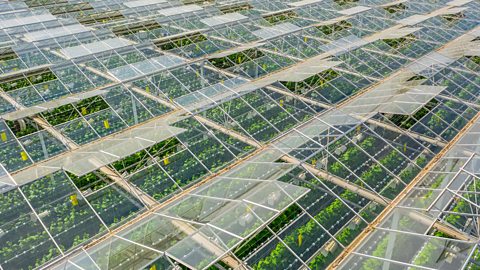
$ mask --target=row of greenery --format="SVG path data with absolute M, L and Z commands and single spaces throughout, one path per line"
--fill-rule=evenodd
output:
M 426 158 L 422 156 L 418 156 L 417 163 L 419 167 L 413 166 L 406 167 L 403 163 L 398 150 L 394 150 L 380 158 L 380 164 L 395 172 L 400 172 L 399 176 L 404 180 L 408 182 L 415 176 L 426 163 Z M 342 219 L 342 217 L 349 214 L 348 208 L 340 201 L 337 199 L 332 202 L 326 208 L 315 215 L 315 219 L 326 228 L 330 230 L 335 228 L 335 221 Z M 315 238 L 308 234 L 315 229 L 314 221 L 310 220 L 307 224 L 301 227 L 306 229 L 298 229 L 293 233 L 283 239 L 298 255 L 306 255 L 301 252 L 296 252 L 301 248 L 298 242 L 298 235 L 301 234 L 303 239 L 308 239 Z M 287 256 L 288 252 L 283 245 L 278 244 L 276 250 L 271 252 L 269 256 L 261 260 L 257 265 L 259 269 L 267 269 L 274 266 L 282 265 L 282 256 Z M 372 185 L 385 182 L 386 176 L 386 172 L 377 164 L 372 166 L 367 170 L 362 173 L 362 178 L 367 184 Z M 340 158 L 346 164 L 354 168 L 362 164 L 357 162 L 361 157 L 359 149 L 355 150 L 356 147 L 351 147 L 344 152 Z M 353 228 L 345 228 L 337 232 L 337 239 L 343 244 L 348 244 L 361 230 L 363 224 Z M 328 256 L 318 255 L 309 266 L 315 269 L 322 269 L 328 265 L 335 257 L 336 251 L 332 251 Z M 378 143 L 371 137 L 364 139 L 359 146 L 367 151 L 377 149 L 378 151 Z M 356 202 L 360 201 L 359 196 L 348 191 L 344 191 L 340 196 L 347 201 Z M 394 197 L 403 189 L 403 185 L 397 185 L 395 189 L 390 189 L 389 194 Z M 367 217 L 367 212 L 361 212 L 363 217 Z M 307 237 L 303 238 L 303 233 L 307 233 Z M 338 167 L 335 163 L 330 166 Z M 379 212 L 382 209 L 377 207 Z M 320 235 L 317 231 L 315 235 Z M 348 158 L 355 157 L 355 159 Z
M 314 89 L 318 87 L 321 88 L 323 85 L 340 76 L 340 73 L 332 69 L 328 69 L 306 79 L 302 81 L 298 82 L 281 82 L 286 88 L 295 93 L 301 95 L 313 88 Z
M 217 171 L 236 159 L 252 151 L 253 147 L 237 140 L 230 136 L 225 135 L 218 132 L 214 133 L 215 137 L 209 134 L 199 123 L 192 119 L 188 119 L 176 124 L 176 126 L 187 129 L 186 131 L 176 136 L 160 142 L 148 149 L 140 151 L 114 163 L 111 165 L 121 174 L 127 174 L 130 182 L 137 186 L 155 199 L 160 201 L 164 200 L 179 190 L 179 187 L 185 187 L 191 185 L 210 173 Z
M 227 56 L 226 57 L 218 58 L 211 59 L 209 60 L 212 65 L 218 68 L 225 69 L 230 68 L 236 65 L 240 65 L 241 64 L 261 57 L 264 56 L 264 52 L 263 54 L 260 50 L 253 49 L 249 49 L 244 51 L 235 53 Z
M 0 90 L 2 90 L 6 92 L 11 91 L 17 89 L 26 87 L 42 83 L 55 80 L 57 79 L 56 75 L 52 72 L 48 71 L 43 73 L 27 76 L 29 77 L 23 77 L 12 80 L 14 81 L 9 81 L 0 83 Z
M 361 231 L 363 224 L 353 228 L 347 227 L 343 229 L 337 228 L 337 220 L 343 220 L 344 216 L 352 219 L 353 213 L 338 199 L 334 199 L 321 210 L 315 213 L 314 219 L 327 229 L 336 234 L 336 239 L 343 244 L 347 244 Z M 329 239 L 324 239 L 319 243 L 315 243 L 315 240 L 324 233 L 316 224 L 314 220 L 306 219 L 304 225 L 297 228 L 292 232 L 283 237 L 283 241 L 298 254 L 304 256 L 305 250 L 309 250 L 309 245 L 322 245 Z M 282 259 L 291 256 L 285 246 L 279 243 L 270 255 L 260 260 L 255 267 L 258 269 L 275 269 L 288 267 L 282 263 L 290 263 Z M 361 176 L 367 184 L 372 185 L 385 180 L 386 176 L 382 168 L 378 165 L 373 165 L 370 169 L 365 171 Z M 400 166 L 402 160 L 399 156 L 399 152 L 394 150 L 384 156 L 379 162 L 390 169 Z M 360 154 L 357 150 L 353 150 L 357 147 L 351 147 L 344 152 L 341 158 L 345 164 L 349 164 L 353 168 L 358 165 Z M 310 266 L 315 269 L 321 269 L 327 266 L 335 257 L 335 250 L 327 256 L 319 255 L 311 262 Z M 348 202 L 357 202 L 361 201 L 359 196 L 348 191 L 345 191 L 339 196 Z M 360 147 L 372 150 L 378 145 L 372 137 L 363 140 L 360 144 Z M 412 167 L 407 169 L 403 169 L 402 176 L 407 177 L 411 177 L 420 171 L 417 167 Z M 361 212 L 363 217 L 374 218 L 367 212 Z M 400 192 L 399 188 L 391 193 Z M 305 239 L 299 242 L 298 238 Z M 311 248 L 311 250 L 316 250 L 319 248 Z M 355 156 L 355 159 L 347 158 Z M 417 163 L 425 163 L 422 160 Z M 255 239 L 256 243 L 260 239 Z M 382 208 L 377 207 L 378 211 Z M 337 167 L 334 163 L 332 166 Z
M 67 251 L 83 243 L 99 233 L 104 233 L 106 229 L 93 211 L 96 211 L 104 223 L 111 228 L 142 208 L 140 203 L 114 186 L 109 186 L 98 176 L 94 174 L 89 174 L 80 178 L 71 176 L 75 187 L 63 172 L 57 172 L 26 185 L 19 187 L 61 250 Z M 4 267 L 15 269 L 31 269 L 41 265 L 59 254 L 58 250 L 21 194 L 19 190 L 15 189 L 3 194 L 0 206 L 0 227 L 3 235 L 0 247 L 0 259 Z M 89 204 L 83 198 L 78 192 L 76 188 L 81 190 Z
M 260 141 L 267 141 L 273 138 L 279 134 L 289 129 L 293 126 L 310 118 L 315 113 L 314 109 L 320 112 L 321 108 L 313 107 L 309 107 L 304 103 L 298 100 L 284 96 L 280 94 L 266 90 L 257 90 L 257 91 L 249 93 L 241 97 L 224 103 L 205 112 L 206 117 L 218 123 L 223 124 L 230 128 L 243 134 L 251 136 Z
M 286 22 L 297 16 L 295 12 L 293 11 L 286 11 L 284 12 L 266 16 L 264 18 L 269 24 L 273 25 Z

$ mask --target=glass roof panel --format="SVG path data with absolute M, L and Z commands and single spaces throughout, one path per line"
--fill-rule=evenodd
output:
M 38 15 L 25 17 L 15 18 L 16 19 L 2 20 L 0 22 L 0 29 L 4 29 L 21 26 L 40 23 L 54 20 L 58 20 L 55 16 L 48 14 L 41 14 L 43 15 Z
M 477 217 L 478 159 L 480 60 L 478 53 L 480 5 L 477 1 L 354 0 L 294 1 L 101 0 L 97 1 L 29 0 L 0 4 L 0 269 L 236 269 L 243 268 L 268 269 L 385 268 L 400 269 L 468 269 L 480 263 L 476 247 L 480 233 Z
M 216 16 L 208 18 L 202 19 L 201 22 L 211 27 L 234 22 L 242 20 L 247 19 L 247 17 L 239 13 L 228 13 L 230 14 Z
M 52 238 L 47 233 L 45 228 L 41 223 L 38 217 L 29 206 L 25 198 L 17 188 L 6 193 L 2 194 L 2 200 L 0 200 L 2 207 L 0 223 L 0 231 L 3 239 L 0 243 L 0 247 L 2 251 L 0 258 L 2 262 L 2 267 L 15 268 L 19 269 L 31 267 L 37 267 L 39 263 L 37 260 L 49 260 L 52 256 L 56 256 L 60 255 L 60 251 Z M 19 245 L 23 242 L 27 242 L 29 245 Z
M 462 266 L 469 253 L 472 248 L 472 244 L 468 243 L 432 237 L 426 237 L 421 235 L 407 234 L 401 234 L 397 232 L 378 230 L 372 235 L 377 242 L 378 237 L 384 244 L 379 246 L 385 247 L 384 249 L 375 253 L 375 257 L 391 260 L 402 263 L 407 263 L 437 269 L 457 269 Z M 409 249 L 404 250 L 401 252 L 393 252 L 393 247 L 400 245 L 398 242 L 404 241 L 410 243 Z M 366 242 L 364 247 L 360 248 L 359 252 L 367 255 L 371 255 L 378 249 L 368 250 L 367 249 L 373 239 Z
M 203 8 L 197 5 L 193 4 L 189 5 L 187 5 L 169 8 L 159 10 L 158 13 L 159 14 L 167 17 L 177 15 L 203 10 Z
M 64 36 L 77 34 L 86 32 L 90 31 L 90 30 L 82 25 L 78 24 L 72 24 L 74 25 L 63 26 L 55 28 L 28 33 L 27 32 L 24 36 L 27 41 L 32 42 L 40 41 L 42 40 L 55 38 Z
M 135 1 L 129 1 L 124 3 L 124 5 L 130 8 L 134 8 L 146 6 L 162 3 L 166 3 L 168 1 L 164 0 L 137 0 Z
M 65 55 L 69 59 L 87 56 L 87 55 L 94 54 L 123 47 L 133 44 L 127 40 L 120 38 L 111 38 L 113 39 L 108 39 L 97 42 L 89 43 L 85 45 L 81 45 L 73 47 L 69 47 L 61 50 L 61 53 Z

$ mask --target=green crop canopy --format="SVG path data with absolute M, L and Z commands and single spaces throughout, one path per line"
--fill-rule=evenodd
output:
M 474 270 L 480 266 L 480 111 L 480 2 L 476 0 L 139 0 L 0 0 L 0 270 L 180 270 L 266 270 L 375 269 Z

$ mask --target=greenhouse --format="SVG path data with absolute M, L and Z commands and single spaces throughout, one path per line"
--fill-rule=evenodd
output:
M 139 270 L 184 269 L 201 270 L 352 269 L 367 270 L 406 269 L 480 269 L 480 0 L 27 0 L 0 0 L 0 270 Z

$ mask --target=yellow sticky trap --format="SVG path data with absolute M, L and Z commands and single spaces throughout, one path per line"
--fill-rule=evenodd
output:
M 404 147 L 403 151 L 406 152 L 407 148 L 407 144 L 405 143 L 404 142 Z
M 361 129 L 361 125 L 357 126 L 356 129 L 357 133 L 360 133 Z
M 74 194 L 70 196 L 70 200 L 73 206 L 74 206 L 78 205 L 78 201 L 77 196 L 78 195 Z
M 150 93 L 150 87 L 147 85 L 145 89 L 146 92 L 149 93 Z
M 157 270 L 157 268 L 155 264 L 151 266 L 149 270 Z
M 82 107 L 81 110 L 82 115 L 86 115 L 87 114 L 87 110 L 86 107 Z
M 0 135 L 0 137 L 3 142 L 7 141 L 7 136 L 6 132 L 2 132 Z
M 21 157 L 23 161 L 29 160 L 28 159 L 28 157 L 25 151 L 23 151 L 19 154 L 21 154 Z
M 103 123 L 105 128 L 108 129 L 110 128 L 109 121 L 108 120 L 104 120 Z
M 168 157 L 163 160 L 164 165 L 168 165 L 170 162 Z
M 304 37 L 304 41 L 305 43 L 309 40 L 308 39 L 307 37 Z
M 49 86 L 48 84 L 44 84 L 43 86 L 44 90 L 48 90 Z
M 262 66 L 262 67 L 265 71 L 267 69 L 267 65 L 264 63 Z
M 222 78 L 221 83 L 222 84 L 224 84 L 224 80 Z
M 240 56 L 238 56 L 237 61 L 237 63 L 241 63 L 242 60 Z
M 284 100 L 282 99 L 279 101 L 280 107 L 283 107 L 284 103 Z
M 303 237 L 302 234 L 299 234 L 298 237 L 298 246 L 301 246 L 303 241 Z
M 315 159 L 313 159 L 312 162 L 311 162 L 313 166 L 315 166 L 317 162 L 317 160 Z

